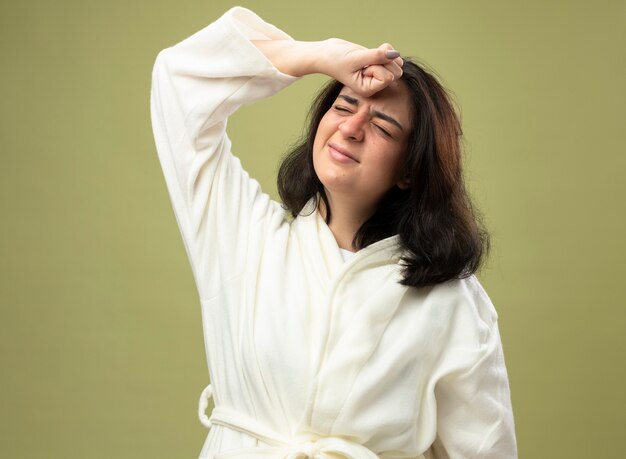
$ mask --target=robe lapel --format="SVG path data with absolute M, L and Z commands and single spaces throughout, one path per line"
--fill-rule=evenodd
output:
M 358 252 L 352 260 L 344 264 L 335 241 L 336 254 L 341 265 L 332 279 L 328 297 L 328 304 L 323 306 L 330 309 L 328 326 L 324 349 L 320 349 L 321 354 L 317 374 L 308 398 L 307 411 L 302 420 L 304 426 L 312 426 L 317 434 L 331 435 L 333 425 L 346 401 L 361 370 L 375 350 L 387 326 L 392 319 L 408 287 L 399 284 L 399 268 L 397 264 L 399 257 L 397 237 L 392 237 L 378 242 Z M 355 274 L 362 270 L 366 279 L 373 267 L 377 267 L 376 276 L 370 286 L 351 283 Z M 384 288 L 371 291 L 372 286 L 380 286 Z M 341 314 L 349 314 L 341 319 Z

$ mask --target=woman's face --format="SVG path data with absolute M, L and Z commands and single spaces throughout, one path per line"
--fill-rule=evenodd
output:
M 349 88 L 344 86 L 334 103 L 321 120 L 315 136 L 313 150 L 313 163 L 316 174 L 324 186 L 330 202 L 340 199 L 361 212 L 374 212 L 379 201 L 387 191 L 395 185 L 405 189 L 408 185 L 403 174 L 402 166 L 411 124 L 409 98 L 408 91 L 402 81 L 396 81 L 386 88 L 370 97 L 359 96 Z

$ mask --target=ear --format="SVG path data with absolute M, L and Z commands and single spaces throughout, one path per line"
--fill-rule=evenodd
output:
M 409 175 L 407 175 L 402 178 L 396 183 L 396 186 L 401 189 L 404 190 L 408 189 L 410 186 L 410 180 L 408 176 Z

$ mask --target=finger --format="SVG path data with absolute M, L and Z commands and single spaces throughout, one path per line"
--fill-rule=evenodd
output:
M 398 51 L 394 49 L 392 45 L 388 43 L 385 43 L 381 45 L 380 44 L 379 49 L 384 49 L 386 57 L 391 58 L 394 62 L 398 64 L 401 69 L 404 63 L 404 62 L 400 55 Z
M 362 89 L 364 95 L 369 96 L 387 87 L 395 78 L 392 72 L 387 69 L 382 65 L 371 65 L 362 71 L 363 76 Z
M 401 66 L 397 64 L 395 60 L 390 63 L 383 66 L 392 73 L 394 77 L 394 80 L 397 80 L 401 78 L 403 72 Z
M 399 58 L 399 53 L 393 49 L 392 45 L 385 43 L 374 49 L 364 49 L 359 51 L 357 60 L 360 67 L 364 67 L 368 65 L 385 65 L 390 63 Z
M 378 48 L 383 49 L 385 53 L 385 57 L 391 59 L 389 63 L 383 64 L 394 76 L 394 79 L 399 79 L 402 75 L 402 67 L 404 62 L 400 56 L 400 53 L 394 49 L 391 44 L 385 43 Z
M 401 78 L 403 72 L 401 66 L 400 66 L 394 61 L 393 61 L 388 64 L 383 65 L 383 67 L 389 71 L 391 73 L 392 77 L 392 82 Z M 373 76 L 373 74 L 366 74 L 369 76 Z
M 383 49 L 387 58 L 399 65 L 400 69 L 402 67 L 404 62 L 400 54 L 392 45 L 388 43 L 384 43 L 377 48 L 379 49 Z

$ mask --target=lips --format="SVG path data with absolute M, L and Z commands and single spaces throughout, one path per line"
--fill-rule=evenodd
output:
M 329 143 L 329 147 L 331 156 L 337 160 L 337 161 L 346 163 L 353 162 L 359 163 L 359 161 L 349 152 L 343 148 L 339 147 L 338 145 L 333 143 Z

